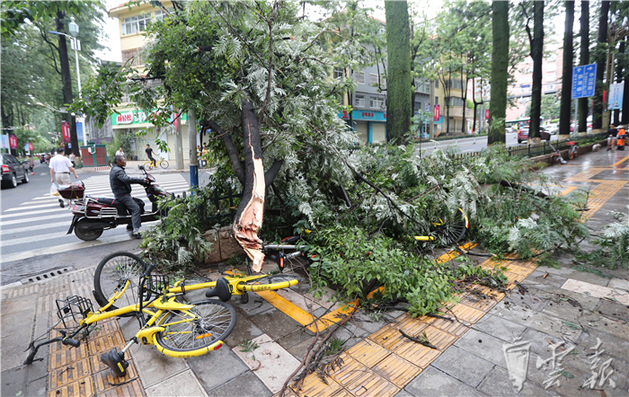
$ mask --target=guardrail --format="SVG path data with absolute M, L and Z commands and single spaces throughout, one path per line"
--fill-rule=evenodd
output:
M 605 131 L 601 133 L 595 134 L 580 135 L 574 138 L 558 141 L 548 142 L 544 141 L 538 144 L 522 146 L 512 146 L 507 149 L 509 156 L 520 157 L 534 157 L 555 152 L 555 150 L 553 149 L 564 150 L 571 148 L 567 143 L 576 141 L 580 146 L 582 146 L 581 142 L 596 140 L 600 141 L 606 139 L 608 135 Z M 475 158 L 481 155 L 481 152 L 471 152 L 467 153 L 462 153 L 451 155 L 455 164 L 462 164 Z

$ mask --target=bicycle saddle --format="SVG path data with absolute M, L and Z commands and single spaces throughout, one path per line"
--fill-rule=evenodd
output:
M 107 353 L 105 353 L 100 356 L 100 360 L 110 368 L 112 369 L 116 376 L 120 377 L 124 377 L 126 374 L 126 369 L 129 365 L 127 361 L 124 358 L 124 353 L 118 353 L 116 348 L 114 348 Z
M 205 295 L 209 298 L 214 296 L 218 297 L 221 301 L 226 302 L 230 300 L 232 295 L 229 282 L 224 278 L 219 278 L 216 283 L 215 287 L 207 291 Z

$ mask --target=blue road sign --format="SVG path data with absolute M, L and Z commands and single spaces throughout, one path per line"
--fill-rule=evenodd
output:
M 578 66 L 573 68 L 571 98 L 574 99 L 594 96 L 595 92 L 595 88 L 597 64 L 593 64 Z

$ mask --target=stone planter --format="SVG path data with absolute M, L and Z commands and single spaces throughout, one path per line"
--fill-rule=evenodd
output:
M 212 263 L 221 262 L 235 256 L 241 256 L 245 255 L 245 252 L 232 236 L 232 226 L 226 226 L 218 230 L 217 229 L 209 230 L 203 234 L 203 238 L 213 246 L 210 254 L 206 255 L 205 263 Z

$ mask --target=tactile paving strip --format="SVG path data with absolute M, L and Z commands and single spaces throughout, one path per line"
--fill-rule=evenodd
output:
M 49 358 L 48 397 L 80 396 L 145 396 L 144 391 L 133 362 L 129 360 L 126 377 L 116 377 L 110 369 L 99 360 L 101 354 L 115 347 L 121 350 L 125 343 L 123 335 L 117 322 L 114 318 L 98 323 L 98 327 L 76 348 L 69 347 L 58 342 L 50 345 Z M 51 337 L 57 336 L 58 332 L 54 329 L 51 333 Z
M 351 348 L 341 355 L 343 362 L 342 366 L 329 373 L 322 379 L 318 373 L 309 374 L 300 385 L 292 384 L 293 392 L 300 396 L 336 397 L 341 396 L 393 396 L 409 383 L 503 298 L 506 294 L 481 286 L 476 286 L 472 289 L 478 293 L 469 292 L 462 294 L 460 302 L 446 309 L 441 308 L 439 317 L 424 317 L 413 318 L 406 314 L 399 318 L 397 322 L 385 326 Z M 535 270 L 535 260 L 513 261 L 500 261 L 489 258 L 480 265 L 485 269 L 503 268 L 512 289 L 515 285 L 513 281 L 521 281 Z M 415 338 L 425 336 L 435 349 L 420 344 L 406 338 L 400 331 Z
M 590 211 L 585 211 L 583 215 L 585 219 L 591 218 L 596 212 L 602 208 L 604 204 L 618 193 L 627 183 L 627 181 L 605 181 L 591 189 L 587 205 Z

